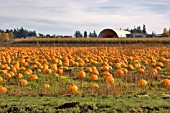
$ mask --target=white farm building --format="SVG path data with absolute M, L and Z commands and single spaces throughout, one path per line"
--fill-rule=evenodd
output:
M 98 37 L 101 38 L 126 38 L 127 36 L 127 35 L 131 34 L 129 31 L 119 30 L 105 29 L 101 31 Z

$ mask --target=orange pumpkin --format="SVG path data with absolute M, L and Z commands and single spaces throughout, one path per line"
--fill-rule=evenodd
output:
M 128 70 L 134 70 L 134 69 L 133 65 L 129 64 L 131 65 L 128 65 Z
M 98 69 L 97 71 L 96 69 L 91 72 L 94 74 L 99 75 Z
M 43 84 L 43 87 L 46 88 L 50 88 L 50 85 L 48 84 Z
M 17 69 L 13 66 L 9 69 L 12 71 L 17 72 Z
M 170 71 L 170 63 L 168 63 L 165 70 L 168 71 Z
M 144 73 L 145 70 L 142 68 L 140 68 L 139 67 L 138 72 L 143 73 Z
M 0 82 L 4 81 L 3 80 L 2 76 L 1 78 L 0 76 Z
M 92 72 L 92 68 L 91 67 L 87 67 L 86 70 L 86 72 Z
M 114 82 L 115 82 L 113 77 L 111 76 L 106 76 L 104 80 L 105 80 L 106 83 L 110 83 L 114 84 Z
M 91 74 L 89 78 L 89 80 L 98 80 L 98 76 L 94 74 Z
M 59 70 L 58 68 L 56 72 L 59 74 L 63 74 L 63 69 L 59 68 Z
M 78 93 L 78 88 L 75 84 L 71 84 L 69 87 L 69 90 L 73 93 Z
M 16 74 L 15 76 L 20 79 L 21 78 L 23 78 L 23 75 L 20 73 Z
M 52 70 L 57 71 L 57 64 L 51 64 L 51 69 L 54 69 Z
M 28 63 L 26 62 L 22 62 L 22 66 L 24 67 L 28 66 Z
M 109 66 L 104 66 L 100 68 L 102 71 L 108 71 L 109 70 Z
M 102 76 L 104 77 L 108 75 L 112 75 L 107 71 L 103 71 L 105 72 L 102 72 Z
M 115 67 L 118 69 L 119 68 L 121 68 L 122 64 L 123 63 L 116 63 Z
M 28 85 L 28 81 L 24 79 L 22 79 L 18 81 L 22 84 L 20 85 Z
M 164 64 L 161 62 L 157 62 L 157 64 L 156 65 L 160 67 L 164 67 Z
M 4 87 L 0 85 L 0 92 L 5 93 L 7 92 L 7 88 Z
M 5 79 L 7 79 L 11 78 L 11 74 L 7 73 L 5 73 L 4 76 Z
M 37 80 L 38 78 L 39 77 L 35 74 L 32 74 L 30 77 L 31 80 Z
M 115 75 L 118 76 L 123 76 L 124 74 L 124 72 L 120 69 L 119 69 L 115 71 Z
M 158 75 L 158 73 L 157 69 L 153 69 L 152 72 L 153 75 Z
M 139 80 L 138 84 L 141 86 L 146 86 L 147 85 L 147 81 L 143 79 Z
M 125 68 L 121 68 L 121 70 L 122 70 L 124 74 L 128 74 L 128 70 Z
M 95 83 L 91 83 L 93 84 L 90 84 L 90 88 L 99 88 L 99 85 Z
M 134 63 L 134 67 L 137 68 L 139 68 L 141 66 L 140 63 Z
M 90 67 L 93 69 L 91 70 L 96 70 L 98 69 L 94 66 Z
M 30 75 L 32 73 L 28 70 L 27 69 L 24 73 L 24 75 Z
M 78 71 L 77 77 L 80 79 L 84 79 L 86 77 L 86 73 L 84 71 L 80 71 L 79 73 Z
M 162 70 L 161 67 L 157 66 L 156 69 L 157 71 L 161 71 Z
M 44 70 L 45 74 L 51 74 L 52 72 L 52 70 L 47 68 L 47 69 Z
M 14 72 L 10 71 L 9 73 L 12 77 L 15 76 Z
M 164 79 L 163 82 L 162 82 L 164 86 L 170 87 L 170 80 L 168 79 Z

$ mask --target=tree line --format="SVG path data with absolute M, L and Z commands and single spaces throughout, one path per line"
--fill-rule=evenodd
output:
M 19 29 L 8 29 L 4 30 L 0 29 L 0 41 L 8 41 L 16 38 L 20 38 L 33 37 L 37 37 L 37 35 L 36 31 L 31 31 L 27 30 L 22 27 Z
M 80 31 L 77 30 L 74 35 L 75 38 L 80 38 L 85 37 L 83 38 L 92 37 L 97 37 L 97 34 L 95 30 L 93 32 L 89 32 L 89 34 L 87 34 L 87 31 L 84 31 L 83 35 Z
M 45 35 L 41 33 L 38 33 L 38 36 L 35 30 L 33 31 L 27 30 L 22 27 L 21 28 L 13 29 L 8 29 L 4 30 L 0 29 L 0 41 L 8 41 L 18 38 L 25 38 L 29 37 L 42 38 L 69 38 L 73 36 L 54 35 L 56 34 L 52 35 L 48 34 Z M 95 30 L 92 32 L 87 33 L 87 31 L 85 31 L 82 33 L 78 30 L 77 29 L 73 35 L 76 38 L 81 38 L 85 37 L 83 38 L 90 37 L 98 37 L 98 36 Z M 146 30 L 146 26 L 144 24 L 143 27 L 138 26 L 133 29 L 125 29 L 123 30 L 130 31 L 132 33 L 142 33 L 147 34 Z M 165 27 L 161 35 L 162 37 L 166 37 L 170 36 L 170 28 L 168 31 Z M 155 32 L 154 34 L 156 35 Z

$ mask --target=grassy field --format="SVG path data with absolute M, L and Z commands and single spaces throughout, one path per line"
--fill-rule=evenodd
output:
M 23 113 L 27 112 L 36 113 L 67 113 L 81 113 L 93 112 L 102 113 L 118 113 L 116 112 L 123 113 L 127 112 L 132 113 L 150 113 L 154 112 L 165 113 L 169 113 L 170 109 L 170 98 L 162 96 L 163 97 L 143 97 L 125 96 L 127 95 L 119 96 L 98 96 L 94 95 L 88 96 L 78 96 L 73 95 L 69 96 L 60 96 L 50 97 L 46 96 L 44 97 L 20 96 L 22 97 L 15 96 L 9 97 L 11 96 L 1 96 L 0 99 L 0 113 L 5 112 L 3 113 L 10 112 Z
M 0 112 L 31 112 L 35 113 L 44 112 L 50 113 L 61 112 L 116 112 L 159 112 L 166 113 L 170 112 L 170 49 L 168 44 L 164 45 L 162 43 L 156 44 L 157 43 L 149 44 L 141 44 L 136 44 L 118 45 L 112 46 L 98 45 L 91 47 L 87 45 L 83 47 L 66 46 L 60 47 L 42 47 L 38 45 L 34 47 L 1 47 L 0 50 Z

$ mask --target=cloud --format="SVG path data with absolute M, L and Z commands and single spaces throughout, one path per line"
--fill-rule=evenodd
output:
M 125 28 L 129 27 L 130 28 L 141 25 L 145 24 L 149 33 L 153 31 L 158 32 L 156 33 L 161 33 L 164 27 L 170 28 L 170 23 L 169 19 L 170 11 L 170 3 L 166 0 L 156 0 L 152 1 L 144 0 L 137 1 L 133 0 L 129 1 L 129 0 L 88 0 L 83 1 L 81 0 L 14 0 L 8 0 L 6 1 L 0 0 L 0 22 L 1 20 L 0 27 L 1 29 L 12 28 L 16 27 L 20 28 L 22 26 L 27 29 L 33 29 L 39 32 L 47 34 L 48 33 L 53 34 L 70 35 L 74 34 L 75 30 L 79 30 L 83 32 L 85 30 L 89 32 L 94 30 L 98 33 L 104 28 L 110 27 L 114 29 Z

